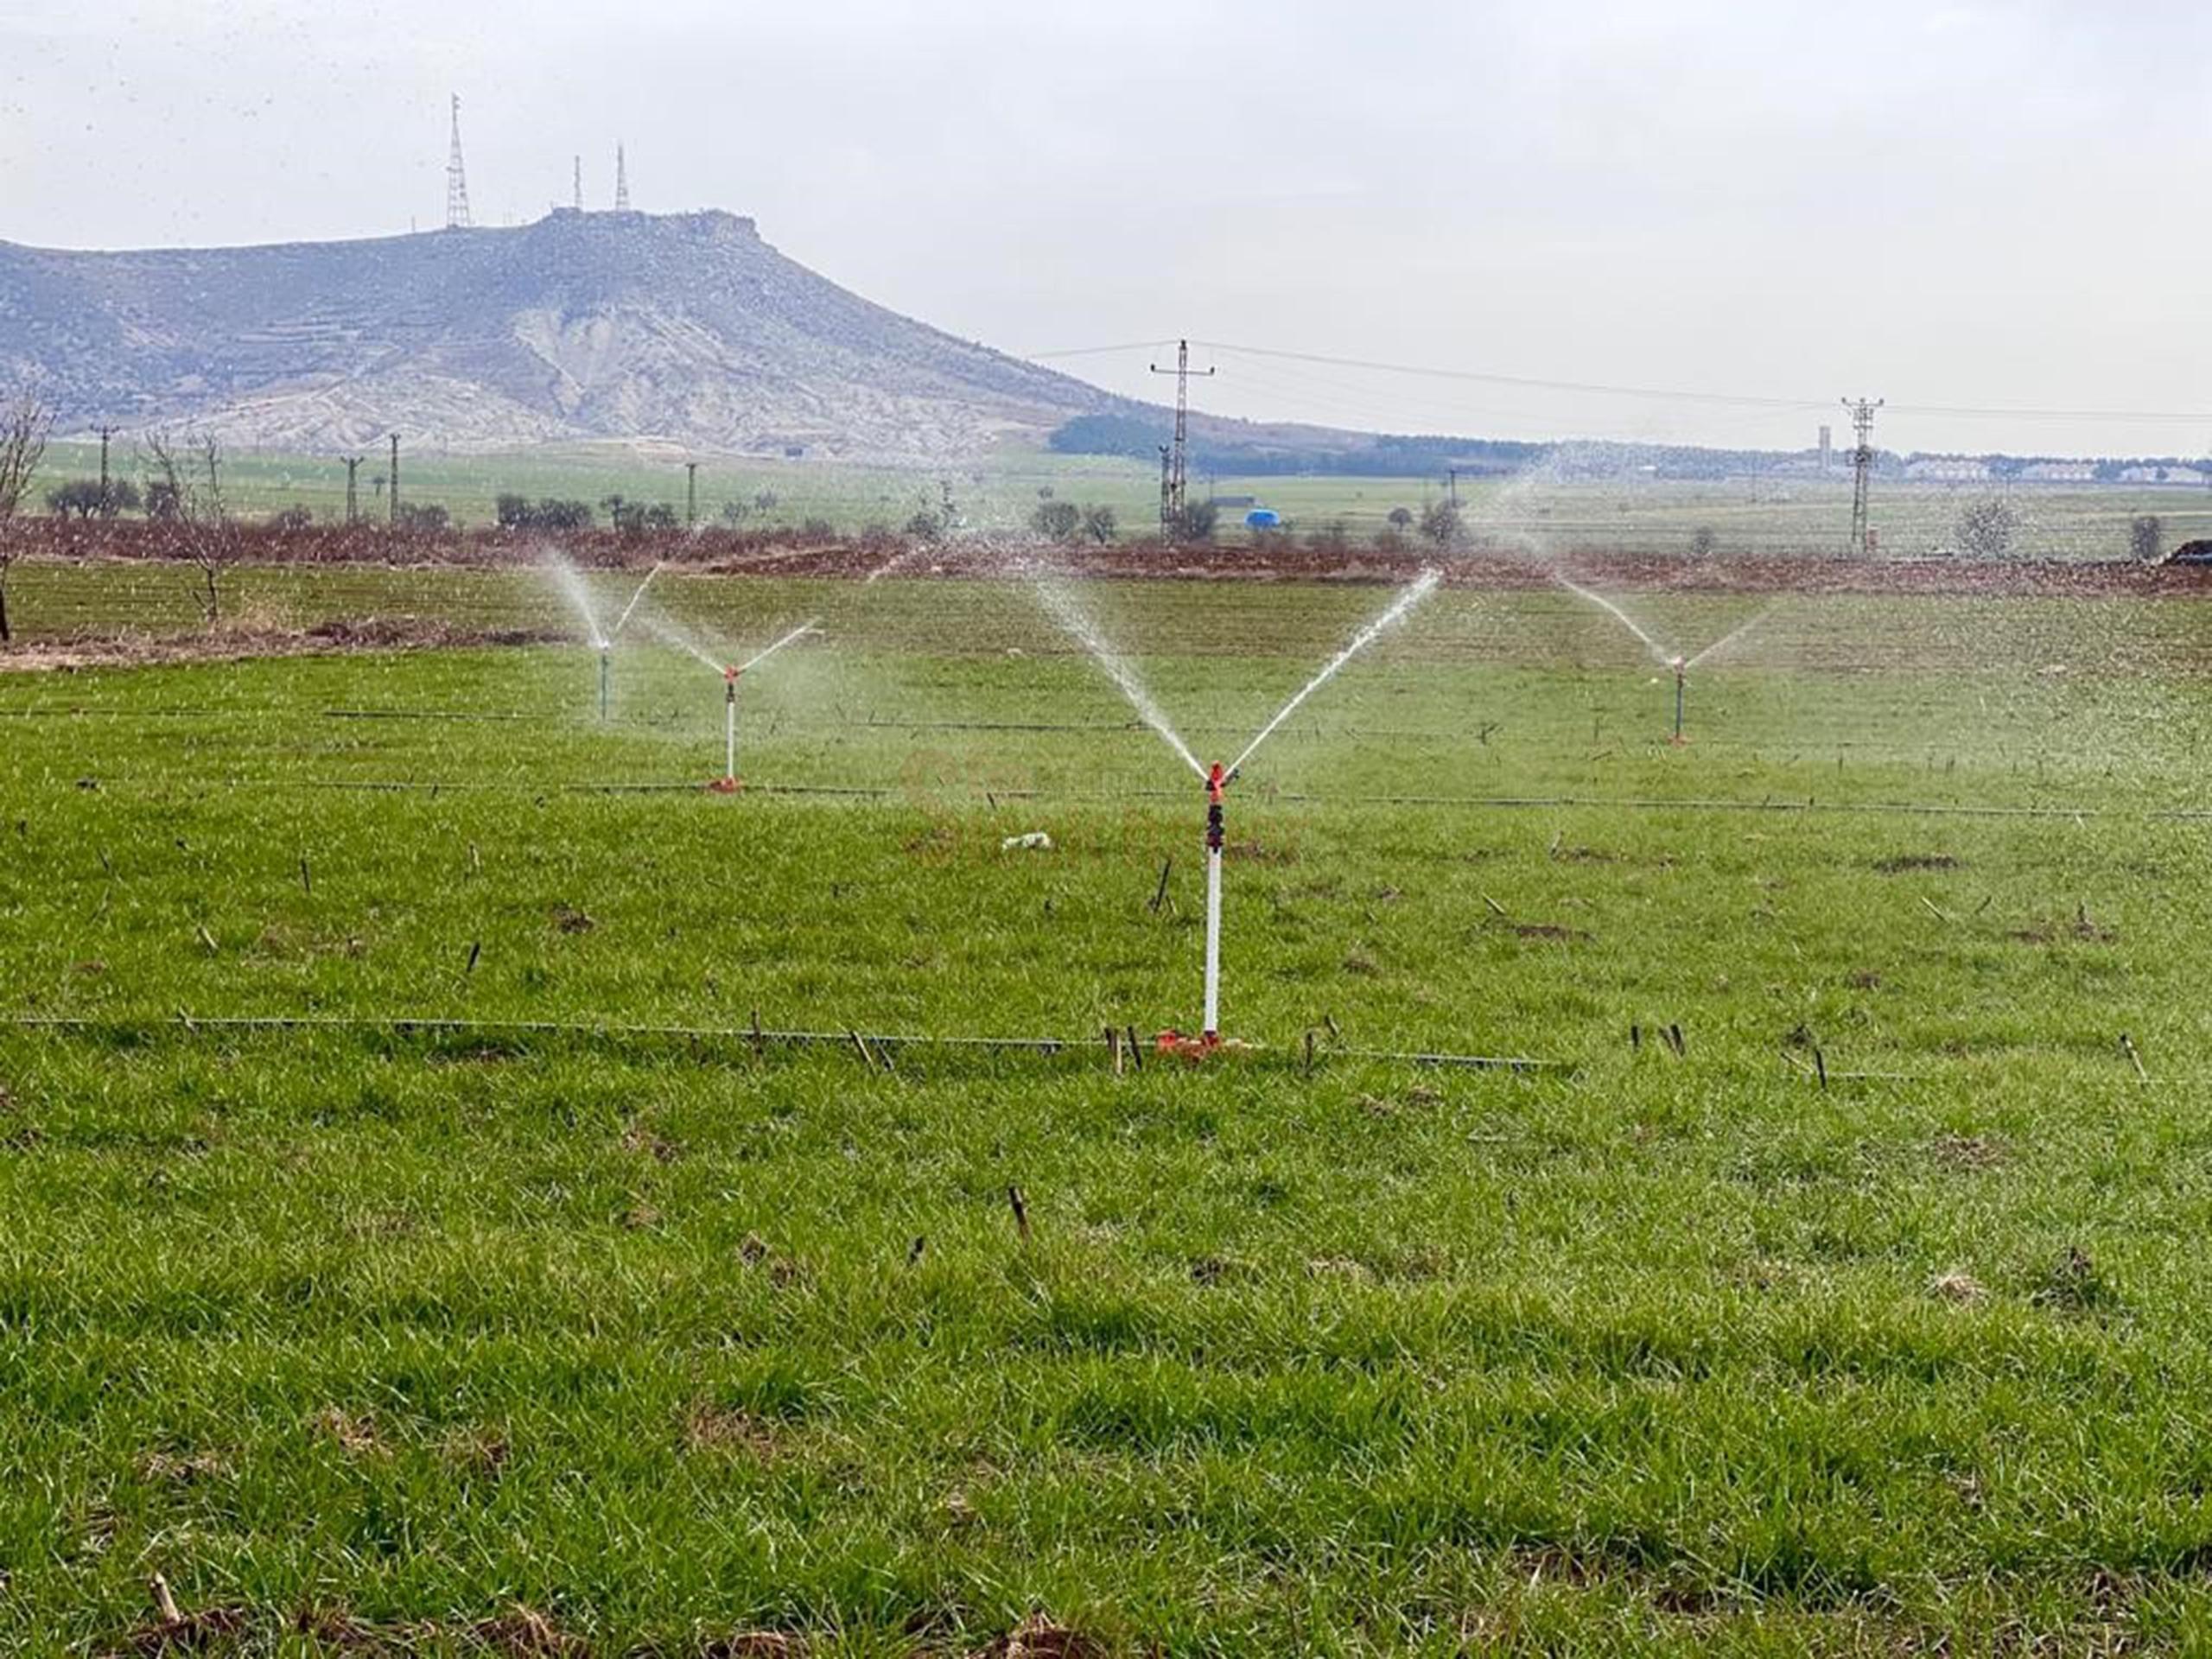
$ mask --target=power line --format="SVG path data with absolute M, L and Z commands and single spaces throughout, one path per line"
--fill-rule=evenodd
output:
M 1826 406 L 1826 399 L 1661 388 L 1463 370 L 1197 340 L 1191 342 L 1217 353 L 1381 373 L 1577 395 L 1617 397 L 1795 412 Z M 1893 413 L 1954 418 L 2212 424 L 2212 411 L 2146 410 L 1899 404 L 1889 406 Z M 1168 342 L 1143 341 L 1030 353 L 1032 360 L 1050 361 L 1151 349 Z
M 1027 354 L 1031 360 L 1052 360 L 1129 352 L 1162 350 L 1177 343 L 1174 340 L 1159 340 L 1033 353 Z

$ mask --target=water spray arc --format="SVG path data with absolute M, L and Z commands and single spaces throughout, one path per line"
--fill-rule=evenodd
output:
M 587 642 L 598 656 L 597 696 L 599 715 L 603 722 L 610 713 L 612 633 L 601 629 L 588 588 L 578 569 L 564 559 L 553 555 L 543 567 L 546 575 L 582 623 Z
M 617 620 L 610 637 L 619 637 L 648 589 L 663 568 L 663 564 L 656 563 L 633 593 Z

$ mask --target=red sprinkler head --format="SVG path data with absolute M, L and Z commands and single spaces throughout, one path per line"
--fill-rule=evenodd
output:
M 1229 780 L 1221 764 L 1216 763 L 1211 766 L 1206 780 L 1206 788 L 1210 803 L 1215 805 L 1222 804 L 1224 787 Z

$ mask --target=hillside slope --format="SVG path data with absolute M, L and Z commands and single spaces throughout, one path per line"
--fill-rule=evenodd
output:
M 928 461 L 974 453 L 1008 438 L 1038 439 L 1072 416 L 1132 408 L 1090 385 L 955 338 L 858 297 L 779 253 L 760 238 L 752 220 L 717 212 L 670 216 L 558 211 L 530 226 L 333 243 L 107 253 L 51 251 L 0 243 L 0 379 L 32 378 L 56 404 L 65 430 L 99 423 L 201 425 L 235 442 L 316 450 L 367 446 L 388 433 L 467 448 L 556 440 L 658 440 L 695 449 L 876 461 Z

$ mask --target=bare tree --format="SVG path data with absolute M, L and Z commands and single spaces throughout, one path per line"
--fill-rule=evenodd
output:
M 0 416 L 0 645 L 12 640 L 6 604 L 6 579 L 16 553 L 13 523 L 33 477 L 41 464 L 52 423 L 52 411 L 32 392 L 25 391 Z
M 2018 509 L 2002 496 L 1993 496 L 1968 505 L 1960 515 L 1955 531 L 1959 550 L 1968 558 L 1985 560 L 2000 559 L 2012 556 L 2022 518 Z
M 2163 556 L 2164 525 L 2159 517 L 2153 514 L 2142 514 L 2133 518 L 2130 531 L 2131 555 L 2140 563 L 2157 563 Z
M 201 574 L 201 605 L 209 627 L 219 621 L 222 578 L 238 556 L 239 537 L 223 492 L 219 442 L 209 434 L 188 435 L 180 441 L 166 432 L 154 431 L 146 439 L 153 476 L 147 491 L 149 500 L 158 494 L 170 504 L 168 519 L 177 547 Z

